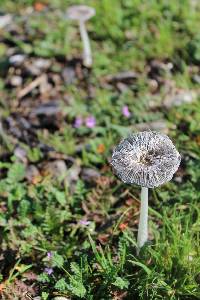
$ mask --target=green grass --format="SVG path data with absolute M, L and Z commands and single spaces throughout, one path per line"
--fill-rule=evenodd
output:
M 60 294 L 72 299 L 102 300 L 133 299 L 156 299 L 185 300 L 200 299 L 200 184 L 200 116 L 199 87 L 192 77 L 199 72 L 200 52 L 199 23 L 200 4 L 187 0 L 182 1 L 130 0 L 98 0 L 94 1 L 76 1 L 96 7 L 96 16 L 87 23 L 94 57 L 94 64 L 91 71 L 81 68 L 83 78 L 77 77 L 69 84 L 62 82 L 56 95 L 62 111 L 59 116 L 57 129 L 40 128 L 36 130 L 35 140 L 40 142 L 40 149 L 37 143 L 33 146 L 23 140 L 18 140 L 10 134 L 0 133 L 2 144 L 0 148 L 0 213 L 1 243 L 0 262 L 5 259 L 7 267 L 0 263 L 0 282 L 4 288 L 3 299 L 21 299 L 16 290 L 16 279 L 30 287 L 33 283 L 39 287 L 38 295 L 44 300 Z M 138 187 L 124 185 L 113 175 L 108 163 L 113 146 L 129 133 L 137 130 L 139 124 L 164 120 L 169 133 L 182 157 L 182 163 L 179 171 L 173 181 L 150 192 L 149 225 L 149 242 L 137 257 L 136 253 L 136 241 L 140 191 Z M 80 59 L 82 49 L 77 24 L 64 19 L 64 10 L 75 1 L 53 0 L 42 1 L 48 8 L 24 17 L 25 11 L 37 1 L 8 1 L 0 1 L 1 11 L 12 13 L 19 32 L 14 35 L 2 30 L 2 44 L 0 48 L 0 65 L 6 67 L 9 47 L 15 47 L 18 53 L 24 53 L 33 58 L 42 57 L 53 60 L 49 73 L 59 75 L 71 59 L 76 58 Z M 0 115 L 5 119 L 8 115 L 23 114 L 22 101 L 16 105 L 16 90 L 7 86 L 6 77 L 1 73 L 0 84 Z M 177 107 L 164 108 L 162 104 L 166 95 L 170 96 L 179 91 L 194 91 L 198 97 L 191 103 L 184 103 Z M 27 181 L 27 168 L 14 154 L 13 150 L 17 144 L 27 152 L 28 165 L 35 165 L 41 172 Z M 123 86 L 116 83 L 108 83 L 107 76 L 117 74 L 124 71 L 133 71 L 138 75 Z M 66 175 L 58 177 L 53 171 L 45 169 L 46 164 L 54 159 L 64 160 L 67 166 Z M 91 115 L 96 118 L 96 126 L 90 129 L 83 126 L 75 129 L 73 125 L 76 115 L 85 118 Z M 97 182 L 85 180 L 81 173 L 76 177 L 76 171 L 90 168 L 99 172 L 100 176 Z M 128 105 L 132 116 L 128 119 L 123 116 L 121 110 L 124 105 Z M 52 148 L 56 158 L 52 157 L 43 150 L 41 144 Z M 31 271 L 38 276 L 32 281 L 27 279 L 26 273 Z M 152 80 L 159 81 L 159 88 L 152 92 Z M 34 79 L 29 73 L 24 79 L 24 86 Z M 29 96 L 35 102 L 41 100 L 33 93 Z M 44 268 L 53 268 L 53 273 L 49 276 Z M 173 64 L 172 71 L 167 70 L 166 66 L 169 62 Z M 159 63 L 158 69 L 152 66 L 153 62 Z M 83 220 L 90 221 L 87 225 L 83 225 Z M 51 251 L 52 257 L 48 258 L 47 253 Z M 20 38 L 23 33 L 26 39 Z

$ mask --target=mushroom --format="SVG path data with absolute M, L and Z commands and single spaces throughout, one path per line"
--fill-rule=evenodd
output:
M 139 224 L 137 242 L 138 254 L 139 251 L 147 241 L 148 237 L 148 189 L 151 188 L 157 187 L 171 180 L 174 174 L 178 169 L 181 159 L 179 152 L 176 149 L 172 142 L 167 135 L 152 131 L 145 131 L 130 135 L 129 137 L 123 140 L 117 145 L 112 154 L 111 165 L 115 173 L 124 183 L 131 184 L 136 184 L 141 186 L 141 203 Z
M 86 29 L 85 22 L 95 15 L 95 9 L 91 7 L 84 5 L 75 5 L 68 8 L 67 13 L 68 18 L 72 20 L 77 20 L 79 23 L 81 37 L 83 44 L 83 64 L 87 67 L 91 67 L 92 63 L 92 60 L 91 49 L 88 34 Z

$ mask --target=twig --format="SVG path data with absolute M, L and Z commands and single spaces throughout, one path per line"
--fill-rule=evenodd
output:
M 17 97 L 18 99 L 22 98 L 29 93 L 34 89 L 39 86 L 46 81 L 46 76 L 47 75 L 43 74 L 42 75 L 38 77 L 34 80 L 18 93 Z

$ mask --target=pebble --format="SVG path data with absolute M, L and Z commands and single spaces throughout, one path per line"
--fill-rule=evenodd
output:
M 50 67 L 51 63 L 51 61 L 46 59 L 41 58 L 37 58 L 39 59 L 36 59 L 33 63 L 36 68 L 42 69 L 46 69 Z
M 192 77 L 192 78 L 195 83 L 200 84 L 200 75 L 196 74 Z
M 26 149 L 20 148 L 22 147 L 17 146 L 14 151 L 14 155 L 22 162 L 26 164 L 27 162 L 27 154 L 25 150 Z
M 67 298 L 62 296 L 58 296 L 52 299 L 55 300 L 70 300 L 70 298 Z
M 10 24 L 12 20 L 12 16 L 9 14 L 5 14 L 7 15 L 1 15 L 0 18 L 0 28 L 3 28 Z
M 62 178 L 67 176 L 67 168 L 65 162 L 62 160 L 56 160 L 52 162 L 49 162 L 46 164 L 44 169 L 48 172 L 55 178 Z
M 140 123 L 135 125 L 136 129 L 140 131 L 151 130 L 160 131 L 164 133 L 167 133 L 168 132 L 168 128 L 167 124 L 165 120 L 158 120 L 156 121 L 155 121 L 147 123 Z
M 26 172 L 26 176 L 25 176 L 27 180 L 31 183 L 33 182 L 34 178 L 39 177 L 40 175 L 40 174 L 37 168 L 33 165 L 29 165 L 27 168 Z
M 12 55 L 9 59 L 9 63 L 15 66 L 17 66 L 21 64 L 25 61 L 26 57 L 26 55 L 20 54 L 14 54 L 16 55 Z
M 136 79 L 138 76 L 138 74 L 132 71 L 123 71 L 125 72 L 121 72 L 115 75 L 108 75 L 106 78 L 108 82 L 127 81 L 134 79 Z
M 63 78 L 65 83 L 68 84 L 73 84 L 75 82 L 76 78 L 76 76 L 74 68 L 70 67 L 66 67 L 63 69 L 62 76 Z
M 180 92 L 172 96 L 167 96 L 164 101 L 163 103 L 166 108 L 170 108 L 174 106 L 180 106 L 182 104 L 187 103 L 191 103 L 195 100 L 197 95 L 196 94 L 194 91 L 180 91 Z
M 17 76 L 12 76 L 10 79 L 10 84 L 13 86 L 18 87 L 16 86 L 21 86 L 23 81 L 21 76 L 19 76 L 15 75 Z
M 32 116 L 39 115 L 43 115 L 50 116 L 55 115 L 61 111 L 61 109 L 58 104 L 58 102 L 54 101 L 50 101 L 50 102 L 43 104 L 40 105 L 33 110 L 31 114 Z
M 100 173 L 97 170 L 89 168 L 83 168 L 81 174 L 81 176 L 84 181 L 89 183 L 93 182 L 100 177 Z

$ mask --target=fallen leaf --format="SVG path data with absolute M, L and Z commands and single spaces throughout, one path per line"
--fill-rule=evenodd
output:
M 119 225 L 119 229 L 122 231 L 123 231 L 128 227 L 128 223 L 122 223 Z
M 104 245 L 107 244 L 109 238 L 109 234 L 100 234 L 98 237 L 98 241 L 99 239 L 100 243 Z
M 44 3 L 38 2 L 37 1 L 34 5 L 34 9 L 39 12 L 45 9 L 45 7 L 46 7 Z
M 104 153 L 106 149 L 104 144 L 99 144 L 97 148 L 97 152 L 100 154 Z
M 195 140 L 196 140 L 196 142 L 200 147 L 200 136 L 197 136 Z
M 6 285 L 6 283 L 4 282 L 0 284 L 0 294 L 1 296 L 1 292 L 5 289 Z

